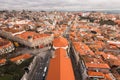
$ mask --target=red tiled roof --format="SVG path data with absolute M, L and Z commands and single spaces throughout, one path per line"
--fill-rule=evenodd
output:
M 106 63 L 100 58 L 92 57 L 90 57 L 87 55 L 83 56 L 82 57 L 85 63 L 100 63 L 98 64 L 102 63 Z
M 85 63 L 86 67 L 89 68 L 100 68 L 109 69 L 111 68 L 107 65 L 109 64 L 101 63 Z
M 58 47 L 64 47 L 68 46 L 68 42 L 66 38 L 62 37 L 57 37 L 59 38 L 55 38 L 53 41 L 53 46 Z
M 103 77 L 104 79 L 104 74 L 101 72 L 88 71 L 88 76 L 91 77 Z
M 111 54 L 102 54 L 102 57 L 105 59 L 114 59 L 118 60 L 119 59 L 115 56 Z
M 0 59 L 0 64 L 4 64 L 6 61 L 6 59 Z
M 9 41 L 8 40 L 0 39 L 0 48 L 4 48 L 3 47 L 5 48 L 11 45 L 12 43 Z
M 98 52 L 94 52 L 96 53 L 94 54 L 101 55 L 106 53 L 97 51 Z
M 120 66 L 120 60 L 118 59 L 111 59 L 110 61 L 109 59 L 109 64 L 112 66 Z
M 115 20 L 115 23 L 120 24 L 120 20 Z
M 11 28 L 5 28 L 2 30 L 13 33 L 20 32 L 22 30 Z
M 49 66 L 46 80 L 75 80 L 74 73 L 72 67 L 71 61 L 69 57 L 67 55 L 67 51 L 66 53 L 65 49 L 59 48 L 60 49 L 56 49 L 55 53 L 55 57 L 50 60 L 50 62 Z
M 73 45 L 76 51 L 80 53 L 80 55 L 94 55 L 94 53 L 93 53 L 91 49 L 90 51 L 90 49 L 87 45 L 80 42 L 73 42 Z
M 111 76 L 109 74 L 105 74 L 104 76 L 106 80 L 113 80 Z
M 22 55 L 9 59 L 13 62 L 16 62 L 18 60 L 31 58 L 32 56 L 30 54 L 26 53 L 27 54 L 22 54 Z
M 18 37 L 25 40 L 28 40 L 28 37 L 31 36 L 34 40 L 37 39 L 49 36 L 48 34 L 41 34 L 34 32 L 29 31 L 16 35 Z

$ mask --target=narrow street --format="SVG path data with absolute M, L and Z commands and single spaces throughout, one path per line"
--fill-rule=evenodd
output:
M 48 51 L 40 53 L 40 55 L 38 55 L 37 60 L 37 64 L 34 69 L 33 72 L 33 74 L 30 78 L 29 76 L 29 80 L 44 80 L 46 73 L 49 61 L 51 55 L 51 51 L 48 50 Z M 44 54 L 42 57 L 41 54 Z
M 72 50 L 70 50 L 70 56 L 72 64 L 73 70 L 74 70 L 75 80 L 82 80 L 82 76 L 81 78 L 82 74 L 81 76 L 80 73 L 81 75 L 79 67 L 77 66 L 75 62 L 76 62 L 74 56 L 73 57 L 72 53 L 73 55 Z

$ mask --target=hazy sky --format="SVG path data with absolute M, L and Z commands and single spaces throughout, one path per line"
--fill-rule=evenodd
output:
M 112 10 L 110 9 L 114 10 L 112 9 L 118 9 L 116 10 L 120 9 L 120 0 L 0 0 L 0 9 L 9 9 L 7 10 L 13 9 L 17 10 L 20 9 L 24 9 L 39 10 L 89 10 L 94 9 L 92 10 L 97 9 L 107 9 Z

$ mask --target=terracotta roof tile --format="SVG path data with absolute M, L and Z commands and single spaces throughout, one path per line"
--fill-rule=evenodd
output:
M 2 30 L 13 33 L 20 32 L 22 30 L 11 28 L 5 28 Z
M 66 38 L 62 37 L 57 37 L 59 38 L 55 38 L 53 41 L 53 46 L 56 47 L 64 47 L 68 46 L 68 42 Z
M 101 55 L 106 53 L 97 51 L 98 52 L 94 52 L 96 53 L 94 54 Z
M 74 73 L 72 67 L 71 61 L 69 57 L 67 55 L 66 51 L 64 49 L 60 48 L 58 49 L 56 49 L 55 53 L 55 57 L 50 60 L 50 62 L 49 66 L 46 80 L 75 80 Z
M 0 59 L 0 64 L 4 64 L 6 61 L 6 59 Z
M 100 63 L 85 63 L 86 67 L 89 68 L 100 68 L 109 69 L 111 68 L 107 65 L 109 64 L 102 63 L 98 64 Z
M 30 35 L 33 39 L 33 40 L 45 37 L 50 36 L 47 34 L 41 34 L 34 32 L 29 31 L 16 35 L 18 37 L 25 40 L 28 40 L 28 38 Z
M 104 76 L 106 80 L 113 80 L 111 76 L 109 74 L 105 74 Z
M 32 56 L 30 54 L 26 53 L 27 54 L 22 54 L 22 55 L 9 59 L 13 62 L 16 62 L 18 60 L 31 58 Z
M 91 77 L 100 77 L 104 78 L 104 74 L 101 72 L 88 71 L 88 76 Z
M 119 59 L 115 56 L 111 54 L 102 54 L 102 56 L 105 60 L 108 59 L 114 59 L 118 60 Z
M 0 38 L 0 48 L 4 48 L 2 47 L 6 48 L 11 45 L 13 44 L 9 41 L 7 40 L 5 40 Z
M 100 63 L 98 64 L 102 63 L 106 63 L 100 58 L 92 57 L 90 55 L 90 57 L 87 55 L 83 56 L 82 57 L 85 63 Z
M 73 42 L 73 45 L 76 51 L 80 53 L 80 55 L 94 55 L 94 53 L 93 53 L 91 49 L 90 51 L 90 49 L 87 45 L 80 42 Z

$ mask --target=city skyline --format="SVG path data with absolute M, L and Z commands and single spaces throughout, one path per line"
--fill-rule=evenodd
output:
M 24 0 L 26 1 L 22 0 L 0 0 L 0 7 L 1 5 L 0 10 L 8 9 L 6 10 L 20 10 L 24 9 L 27 10 L 25 9 L 30 10 L 63 10 L 70 11 L 85 10 L 107 10 L 105 9 L 110 10 L 119 10 L 120 6 L 119 3 L 120 5 L 120 1 L 118 0 L 98 0 L 100 1 L 96 0 L 83 0 L 85 1 L 81 0 L 68 0 L 70 1 L 66 0 L 45 0 L 47 1 L 39 0 Z

